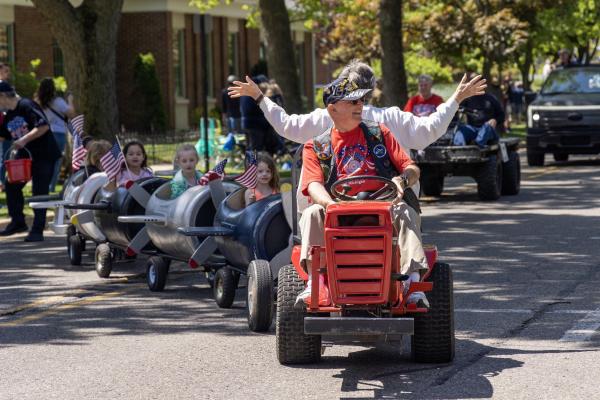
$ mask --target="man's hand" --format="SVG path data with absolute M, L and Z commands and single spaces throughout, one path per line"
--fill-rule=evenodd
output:
M 326 209 L 328 205 L 336 203 L 331 197 L 327 191 L 322 183 L 318 182 L 311 182 L 308 186 L 308 192 L 310 196 L 313 203 L 322 205 Z
M 246 76 L 246 82 L 238 81 L 234 81 L 233 83 L 235 86 L 228 87 L 228 93 L 231 98 L 238 98 L 242 96 L 249 96 L 256 100 L 262 93 L 262 92 L 256 83 L 248 76 Z
M 455 100 L 459 103 L 468 98 L 473 96 L 480 95 L 484 94 L 486 86 L 487 87 L 485 78 L 484 80 L 480 74 L 476 76 L 467 83 L 467 76 L 465 73 L 462 79 L 454 93 Z
M 491 119 L 488 121 L 487 122 L 491 127 L 495 129 L 497 125 L 497 123 L 496 119 Z
M 401 176 L 397 176 L 393 178 L 392 177 L 392 182 L 396 185 L 398 192 L 397 198 L 393 201 L 396 202 L 400 200 L 401 200 L 404 194 L 404 190 L 406 189 L 404 186 L 404 181 Z
M 13 142 L 13 146 L 18 149 L 20 149 L 24 148 L 27 143 L 27 139 L 26 141 L 24 137 L 21 138 Z

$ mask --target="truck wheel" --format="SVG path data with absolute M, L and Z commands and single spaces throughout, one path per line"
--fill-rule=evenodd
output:
M 502 178 L 502 195 L 515 195 L 519 193 L 520 189 L 521 174 L 520 163 L 520 159 L 519 154 L 515 151 L 508 153 L 509 159 L 506 163 L 503 163 Z
M 528 148 L 527 151 L 527 157 L 528 165 L 531 166 L 542 166 L 544 165 L 545 153 L 537 150 L 535 150 Z
M 425 173 L 421 178 L 421 187 L 424 194 L 428 196 L 440 196 L 443 190 L 444 182 L 444 175 L 440 173 Z
M 222 308 L 230 308 L 234 302 L 236 290 L 235 287 L 235 279 L 232 271 L 227 267 L 222 267 L 216 272 L 214 282 L 213 292 L 214 298 L 218 306 Z
M 95 258 L 95 268 L 97 273 L 99 277 L 104 278 L 108 278 L 112 270 L 112 263 L 113 259 L 110 247 L 105 243 L 101 243 L 96 247 Z
M 153 256 L 148 259 L 147 264 L 147 275 L 146 273 L 147 283 L 150 291 L 162 291 L 165 287 L 168 275 L 170 261 L 161 257 Z
M 554 153 L 553 156 L 555 161 L 560 162 L 564 162 L 568 161 L 569 157 L 569 154 L 559 153 Z
M 269 330 L 272 321 L 273 299 L 272 295 L 273 287 L 273 282 L 271 270 L 269 263 L 264 260 L 252 260 L 248 267 L 247 301 L 246 306 L 248 314 L 248 325 L 250 329 L 255 332 L 264 332 Z
M 278 277 L 277 303 L 276 322 L 276 344 L 278 360 L 281 364 L 289 364 L 312 363 L 319 362 L 321 355 L 321 335 L 308 335 L 304 334 L 304 319 L 306 310 L 294 308 L 295 301 L 299 293 L 303 291 L 305 287 L 305 283 L 298 275 L 293 265 L 287 265 L 280 269 Z
M 72 265 L 77 266 L 81 265 L 82 257 L 83 246 L 84 240 L 76 233 L 68 237 L 68 253 L 71 266 Z
M 433 290 L 425 293 L 430 303 L 430 308 L 427 313 L 417 314 L 414 320 L 414 334 L 411 340 L 412 354 L 416 362 L 433 363 L 441 363 L 453 361 L 455 350 L 453 292 L 453 279 L 450 265 L 443 263 L 436 263 L 431 274 L 426 280 L 433 282 Z
M 480 169 L 476 178 L 479 198 L 483 200 L 496 200 L 501 196 L 502 182 L 502 164 L 497 155 L 494 154 L 489 156 L 488 161 L 483 164 Z

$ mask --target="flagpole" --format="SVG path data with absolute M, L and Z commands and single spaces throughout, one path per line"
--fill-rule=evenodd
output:
M 115 137 L 119 146 L 121 154 L 123 155 L 124 162 L 127 170 L 131 177 L 132 176 L 131 172 L 128 167 L 125 155 L 123 152 L 123 148 L 120 143 L 118 136 L 119 135 L 115 135 Z

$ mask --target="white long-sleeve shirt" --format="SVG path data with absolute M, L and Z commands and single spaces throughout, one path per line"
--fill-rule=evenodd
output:
M 435 112 L 426 117 L 417 117 L 411 113 L 402 111 L 399 107 L 379 108 L 367 105 L 363 107 L 363 119 L 370 120 L 381 123 L 388 127 L 402 147 L 407 150 L 412 149 L 419 150 L 423 149 L 443 135 L 446 131 L 453 117 L 458 109 L 458 104 L 453 95 L 448 101 L 439 105 Z M 316 109 L 308 114 L 296 114 L 288 115 L 284 109 L 266 97 L 259 104 L 265 117 L 279 135 L 298 143 L 303 143 L 322 133 L 333 126 L 333 122 L 326 109 Z

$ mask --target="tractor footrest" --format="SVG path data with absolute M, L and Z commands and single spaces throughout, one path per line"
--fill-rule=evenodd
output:
M 338 336 L 358 335 L 362 336 L 410 334 L 414 334 L 414 322 L 413 318 L 396 318 L 342 317 L 305 317 L 304 322 L 304 328 L 305 334 L 310 334 Z

